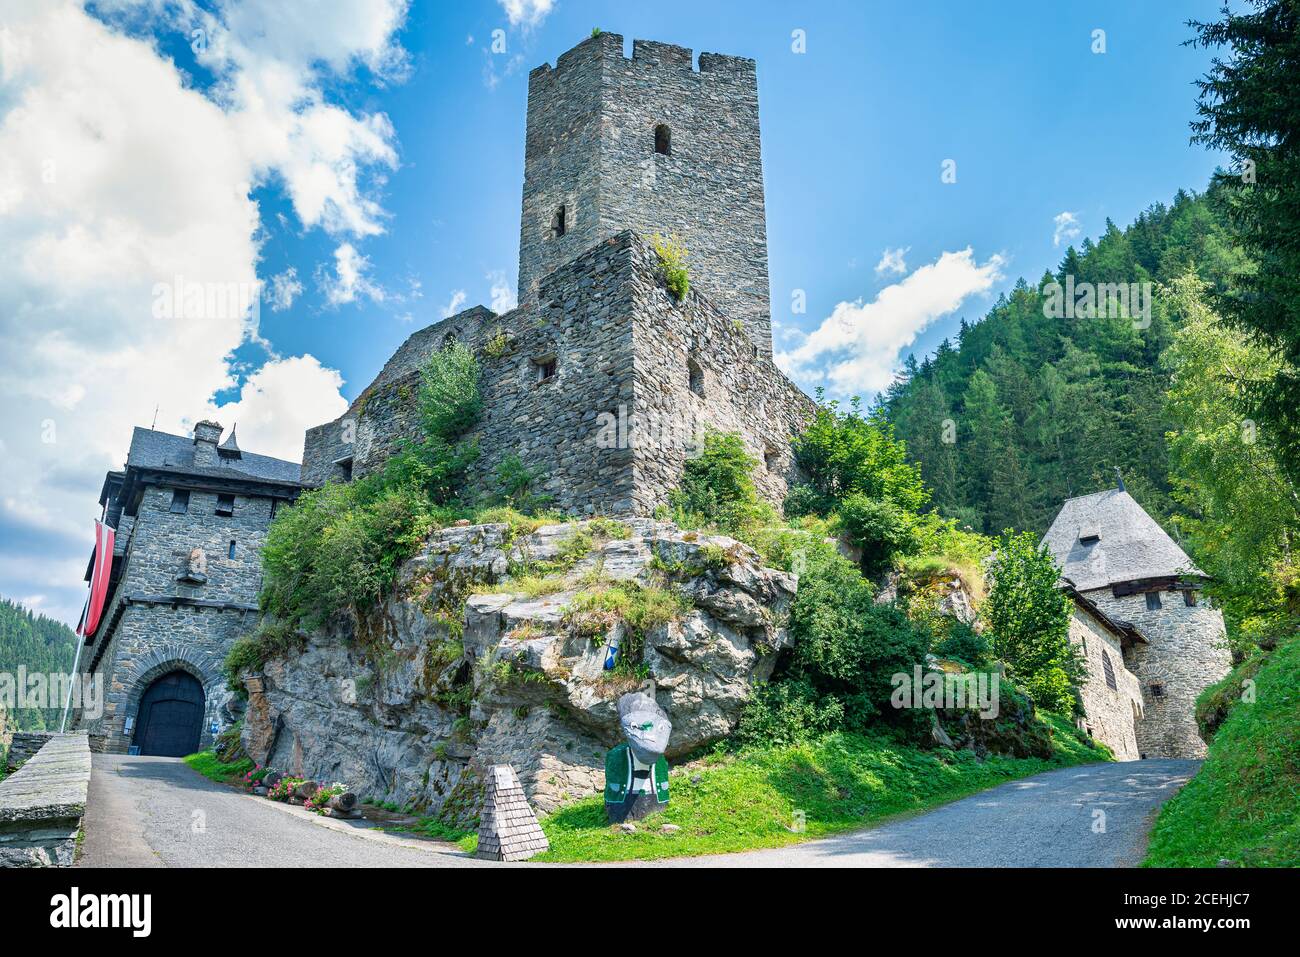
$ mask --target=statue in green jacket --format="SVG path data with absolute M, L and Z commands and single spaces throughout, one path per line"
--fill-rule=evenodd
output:
M 627 740 L 608 751 L 605 762 L 606 780 L 604 796 L 608 819 L 613 823 L 639 819 L 662 809 L 669 800 L 668 764 L 664 756 L 671 730 L 671 724 L 666 713 L 655 701 L 652 695 L 640 691 L 622 695 L 618 703 L 620 726 Z

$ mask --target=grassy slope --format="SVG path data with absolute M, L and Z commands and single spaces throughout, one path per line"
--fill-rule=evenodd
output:
M 666 810 L 629 835 L 609 826 L 600 796 L 583 799 L 552 814 L 541 821 L 552 847 L 539 861 L 605 861 L 699 855 L 779 846 L 866 826 L 897 814 L 925 810 L 1014 779 L 1050 769 L 1104 759 L 1104 754 L 1081 741 L 1069 723 L 1049 716 L 1058 753 L 1050 760 L 992 757 L 981 763 L 970 752 L 925 752 L 881 739 L 838 733 L 809 745 L 712 757 L 672 774 L 671 799 Z M 801 834 L 791 830 L 795 810 L 803 810 L 807 829 Z M 665 835 L 657 830 L 663 822 L 681 826 L 681 831 Z M 459 842 L 468 851 L 476 845 L 471 835 Z
M 1215 735 L 1206 761 L 1196 776 L 1163 808 L 1154 828 L 1145 867 L 1213 867 L 1223 858 L 1244 866 L 1300 866 L 1300 640 L 1299 636 L 1278 647 L 1255 675 L 1255 702 L 1238 701 Z M 1225 680 L 1240 684 L 1238 672 Z
M 249 758 L 227 764 L 219 761 L 211 750 L 185 756 L 182 760 L 194 770 L 213 781 L 225 784 L 235 783 L 255 766 Z

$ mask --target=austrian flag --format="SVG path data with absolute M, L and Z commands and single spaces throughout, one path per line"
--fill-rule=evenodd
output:
M 90 637 L 94 635 L 100 621 L 108 588 L 112 565 L 115 536 L 115 530 L 101 521 L 96 521 L 96 537 L 93 570 L 91 578 L 90 591 L 77 634 L 83 637 Z

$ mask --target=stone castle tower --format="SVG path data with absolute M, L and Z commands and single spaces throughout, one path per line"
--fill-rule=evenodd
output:
M 1111 661 L 1100 641 L 1083 644 L 1090 661 L 1102 662 L 1102 673 L 1094 673 L 1084 690 L 1085 706 L 1094 725 L 1112 727 L 1114 739 L 1135 738 L 1136 756 L 1151 758 L 1202 758 L 1207 752 L 1195 722 L 1195 700 L 1204 688 L 1226 676 L 1232 664 L 1222 615 L 1202 593 L 1207 576 L 1122 486 L 1067 500 L 1043 540 L 1060 568 L 1067 591 L 1077 602 L 1076 618 L 1107 627 L 1091 630 L 1100 637 L 1109 632 L 1110 650 L 1123 658 Z M 1132 689 L 1126 687 L 1126 678 L 1135 679 Z
M 622 232 L 677 234 L 689 250 L 692 275 L 724 314 L 741 322 L 764 356 L 772 352 L 767 249 L 756 70 L 754 60 L 703 52 L 695 70 L 689 48 L 635 39 L 630 60 L 624 56 L 622 36 L 600 32 L 559 57 L 555 67 L 545 64 L 530 72 L 518 287 L 519 302 L 535 301 L 541 278 L 597 242 Z
M 343 417 L 307 431 L 301 480 L 308 485 L 360 477 L 378 469 L 404 440 L 419 438 L 419 370 L 432 352 L 455 340 L 473 350 L 479 361 L 483 413 L 472 437 L 479 442 L 478 481 L 490 493 L 496 468 L 513 455 L 540 476 L 533 491 L 549 496 L 553 507 L 575 514 L 650 515 L 680 480 L 683 464 L 709 429 L 739 433 L 759 467 L 755 485 L 769 501 L 780 504 L 796 472 L 790 443 L 816 407 L 772 362 L 770 303 L 755 61 L 706 52 L 695 61 L 690 49 L 636 39 L 629 59 L 617 34 L 599 33 L 530 74 L 520 237 L 519 306 L 499 316 L 480 305 L 418 331 L 403 344 Z M 690 291 L 680 302 L 669 293 L 650 237 L 675 234 L 688 248 Z

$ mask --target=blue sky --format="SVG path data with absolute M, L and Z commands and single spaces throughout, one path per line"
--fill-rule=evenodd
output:
M 1181 188 L 1202 190 L 1219 158 L 1187 143 L 1196 77 L 1208 67 L 1209 53 L 1184 47 L 1187 18 L 1214 19 L 1218 2 L 958 3 L 599 3 L 574 0 L 332 0 L 318 4 L 247 0 L 16 0 L 6 7 L 0 94 L 0 266 L 0 322 L 7 348 L 0 360 L 0 594 L 69 620 L 79 613 L 99 482 L 123 460 L 133 424 L 183 433 L 201 416 L 237 424 L 245 448 L 297 459 L 303 428 L 336 417 L 408 335 L 455 307 L 512 303 L 516 276 L 528 72 L 586 38 L 592 28 L 757 59 L 777 359 L 804 388 L 871 395 L 909 351 L 926 352 L 1024 276 L 1032 281 L 1059 262 L 1069 241 L 1099 235 L 1108 216 L 1121 226 Z M 184 281 L 267 285 L 257 323 L 241 313 L 159 318 L 157 292 Z M 791 312 L 793 291 L 806 294 L 806 313 Z M 941 181 L 944 161 L 955 163 L 956 182 Z

